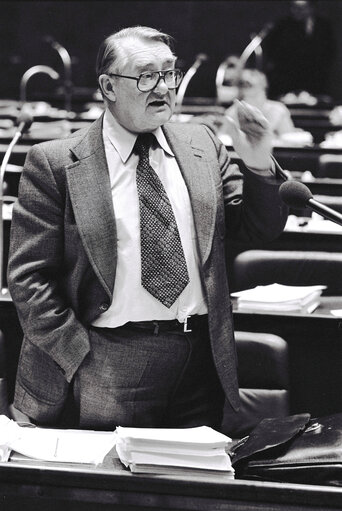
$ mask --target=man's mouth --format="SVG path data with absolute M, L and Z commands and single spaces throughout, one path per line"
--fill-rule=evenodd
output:
M 168 103 L 164 100 L 154 100 L 149 103 L 149 106 L 160 107 L 166 106 L 167 104 Z

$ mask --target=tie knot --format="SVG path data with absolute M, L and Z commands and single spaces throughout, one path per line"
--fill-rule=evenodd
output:
M 148 157 L 149 155 L 149 151 L 150 147 L 154 144 L 155 136 L 151 133 L 142 133 L 138 135 L 134 148 L 135 152 L 135 153 L 139 155 L 139 157 Z

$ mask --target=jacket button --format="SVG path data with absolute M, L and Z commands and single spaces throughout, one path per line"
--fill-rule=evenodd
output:
M 99 306 L 99 310 L 102 312 L 104 312 L 108 310 L 109 306 L 109 304 L 107 303 L 103 303 Z

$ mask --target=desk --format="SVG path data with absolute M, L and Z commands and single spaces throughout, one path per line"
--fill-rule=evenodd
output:
M 334 232 L 323 232 L 286 230 L 275 240 L 264 246 L 263 248 L 268 248 L 274 250 L 300 250 L 317 251 L 338 252 L 342 252 L 342 233 Z
M 293 118 L 293 120 L 295 127 L 300 128 L 311 133 L 313 137 L 314 143 L 319 143 L 323 141 L 328 133 L 336 131 L 341 131 L 342 127 L 341 125 L 335 125 L 330 122 L 329 119 L 319 118 Z
M 32 146 L 31 144 L 19 144 L 14 146 L 13 150 L 10 157 L 10 163 L 18 165 L 23 166 L 26 158 L 27 153 Z M 4 143 L 1 141 L 0 145 L 0 149 L 1 159 L 2 160 L 8 148 L 8 144 Z
M 298 147 L 280 146 L 273 146 L 273 154 L 283 169 L 288 170 L 296 174 L 298 178 L 298 173 L 302 173 L 305 171 L 310 171 L 315 176 L 317 176 L 319 172 L 319 156 L 326 154 L 342 155 L 342 148 L 324 148 L 317 145 Z M 234 162 L 240 163 L 240 159 L 232 146 L 226 144 L 226 147 L 231 157 Z
M 342 309 L 342 297 L 322 297 L 320 306 L 313 314 L 289 313 L 249 313 L 239 311 L 234 306 L 234 325 L 236 330 L 273 333 L 282 337 L 287 341 L 289 348 L 290 382 L 290 395 L 291 413 L 309 412 L 314 416 L 328 415 L 333 413 L 342 412 L 342 318 L 335 317 L 330 313 L 330 309 Z
M 187 476 L 157 476 L 132 474 L 123 468 L 116 456 L 109 454 L 99 467 L 67 464 L 54 465 L 50 463 L 29 461 L 25 462 L 12 462 L 0 464 L 0 501 L 5 504 L 3 508 L 7 511 L 17 511 L 21 509 L 28 511 L 84 511 L 104 510 L 129 511 L 164 511 L 168 510 L 181 511 L 250 511 L 254 510 L 273 511 L 277 510 L 296 511 L 310 510 L 323 511 L 342 509 L 342 489 L 335 487 L 235 480 L 230 480 L 223 476 L 199 477 L 195 479 Z
M 303 181 L 304 184 L 310 189 L 313 194 L 323 195 L 340 196 L 342 195 L 342 179 L 322 177 L 323 178 L 317 178 L 313 181 Z M 297 180 L 301 181 L 301 173 L 299 174 L 293 173 L 293 177 Z

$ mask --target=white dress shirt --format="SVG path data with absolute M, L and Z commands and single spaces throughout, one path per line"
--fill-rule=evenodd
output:
M 137 136 L 118 124 L 108 109 L 104 113 L 103 130 L 103 137 L 110 178 L 117 233 L 117 265 L 112 303 L 108 310 L 99 316 L 92 324 L 99 327 L 117 327 L 131 321 L 167 320 L 177 319 L 182 323 L 188 315 L 208 313 L 199 271 L 196 235 L 191 205 L 188 192 L 176 159 L 167 142 L 161 127 L 153 132 L 158 142 L 158 147 L 150 149 L 150 163 L 162 182 L 171 203 L 176 220 L 186 260 L 190 281 L 178 298 L 170 308 L 166 307 L 141 286 L 139 199 L 136 184 L 136 169 L 139 159 L 133 150 Z

